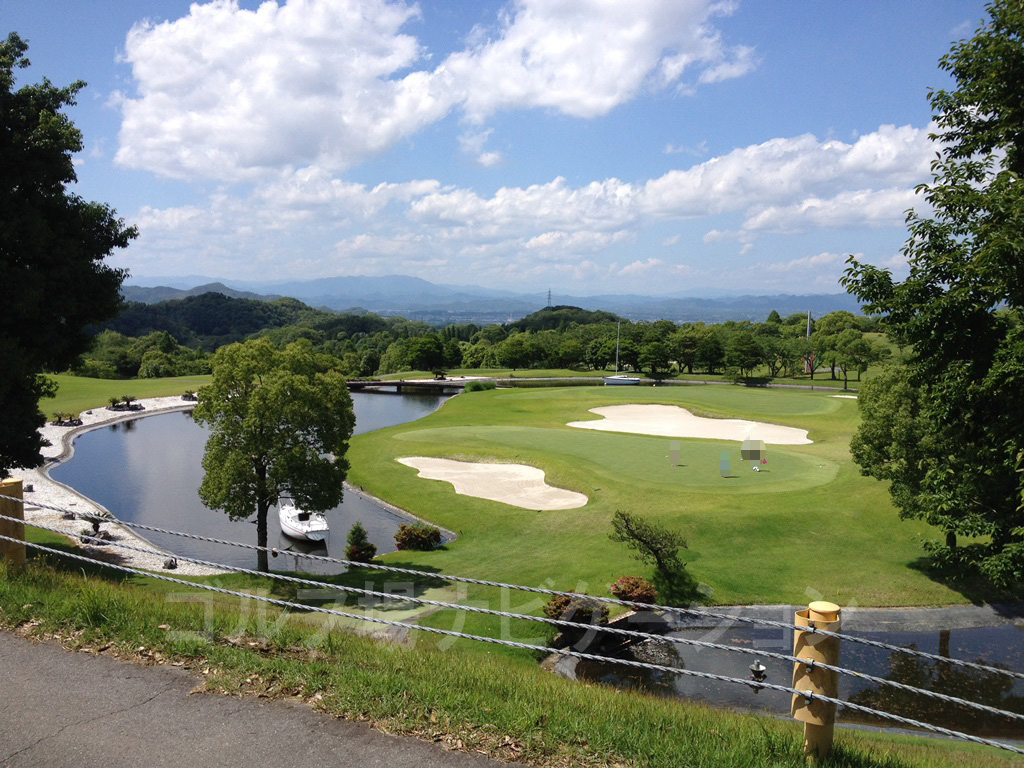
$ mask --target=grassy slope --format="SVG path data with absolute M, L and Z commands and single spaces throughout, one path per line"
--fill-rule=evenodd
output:
M 412 734 L 456 748 L 544 766 L 701 766 L 719 768 L 805 765 L 800 750 L 800 726 L 796 723 L 722 713 L 677 701 L 558 679 L 528 661 L 440 652 L 417 641 L 416 651 L 351 635 L 310 635 L 299 616 L 283 620 L 272 608 L 265 611 L 246 605 L 242 612 L 223 597 L 209 603 L 186 601 L 183 586 L 157 591 L 138 589 L 136 577 L 123 584 L 118 577 L 83 577 L 74 565 L 59 571 L 35 559 L 21 576 L 8 576 L 0 563 L 0 625 L 27 633 L 56 635 L 66 647 L 97 649 L 149 663 L 176 661 L 199 672 L 207 690 L 249 695 L 298 697 L 329 713 L 369 721 L 387 731 Z M 939 768 L 956 765 L 969 768 L 1012 764 L 1008 756 L 995 750 L 950 742 L 839 730 L 831 765 L 849 768 Z
M 79 413 L 86 410 L 106 405 L 111 397 L 130 395 L 140 398 L 179 395 L 188 390 L 195 390 L 210 382 L 210 376 L 175 377 L 156 379 L 111 380 L 80 377 L 63 374 L 48 376 L 59 384 L 56 398 L 40 401 L 40 407 L 49 418 L 56 412 Z
M 582 588 L 601 595 L 617 576 L 646 570 L 607 536 L 613 511 L 625 508 L 682 531 L 690 542 L 684 556 L 695 579 L 713 587 L 715 603 L 804 602 L 809 588 L 841 604 L 910 605 L 963 603 L 965 598 L 908 566 L 921 556 L 919 537 L 935 535 L 923 524 L 899 520 L 883 484 L 861 476 L 849 457 L 848 444 L 858 418 L 855 402 L 818 393 L 711 386 L 688 388 L 576 388 L 472 393 L 449 401 L 440 411 L 420 421 L 354 438 L 349 454 L 353 483 L 461 534 L 446 550 L 429 553 L 402 553 L 403 559 L 451 572 L 527 584 L 549 581 L 559 588 Z M 739 465 L 738 445 L 732 444 L 734 480 L 718 477 L 719 441 L 683 440 L 681 468 L 669 466 L 669 439 L 577 430 L 564 426 L 567 421 L 594 419 L 588 408 L 631 401 L 685 405 L 706 414 L 762 420 L 809 429 L 813 445 L 769 447 L 767 472 L 754 473 Z M 550 483 L 587 494 L 591 501 L 582 509 L 542 513 L 455 494 L 448 483 L 419 479 L 416 471 L 393 460 L 408 455 L 523 462 L 544 468 Z

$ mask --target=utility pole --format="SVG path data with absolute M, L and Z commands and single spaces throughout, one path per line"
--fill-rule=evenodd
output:
M 547 302 L 546 307 L 551 307 L 552 305 L 551 292 L 550 288 L 547 293 Z

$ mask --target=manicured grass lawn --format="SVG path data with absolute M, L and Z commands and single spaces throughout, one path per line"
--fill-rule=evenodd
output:
M 79 413 L 92 408 L 105 406 L 111 397 L 130 395 L 140 398 L 180 395 L 187 390 L 197 390 L 211 381 L 209 375 L 152 379 L 114 380 L 96 379 L 60 374 L 48 376 L 59 384 L 56 398 L 40 401 L 40 408 L 49 417 L 58 412 Z
M 684 533 L 690 546 L 682 553 L 695 580 L 710 587 L 716 603 L 805 603 L 810 593 L 820 593 L 841 605 L 915 605 L 964 603 L 966 598 L 910 566 L 921 557 L 920 538 L 937 536 L 924 524 L 900 520 L 882 483 L 862 476 L 850 459 L 848 445 L 859 418 L 855 401 L 816 392 L 706 386 L 662 388 L 581 388 L 481 391 L 454 398 L 436 413 L 413 423 L 355 437 L 349 453 L 353 483 L 460 534 L 444 551 L 401 554 L 403 560 L 462 575 L 605 594 L 610 583 L 623 574 L 651 575 L 647 567 L 630 558 L 625 547 L 608 539 L 612 514 L 622 508 Z M 671 465 L 669 439 L 566 428 L 566 422 L 598 418 L 587 409 L 619 403 L 659 403 L 685 406 L 703 415 L 761 420 L 810 430 L 811 446 L 769 446 L 767 471 L 755 473 L 739 461 L 739 444 L 713 440 L 681 440 L 681 466 Z M 526 463 L 545 469 L 550 484 L 587 494 L 590 500 L 583 508 L 557 512 L 539 512 L 455 494 L 450 483 L 420 479 L 414 469 L 396 463 L 395 458 L 414 455 Z M 733 478 L 722 479 L 717 460 L 722 449 L 731 450 Z M 437 622 L 453 618 L 438 613 Z

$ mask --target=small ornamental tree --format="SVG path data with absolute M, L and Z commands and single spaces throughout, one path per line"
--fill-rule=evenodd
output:
M 678 549 L 688 546 L 682 535 L 650 522 L 637 515 L 617 510 L 613 515 L 612 524 L 613 530 L 610 536 L 612 540 L 623 543 L 635 552 L 634 557 L 646 563 L 654 564 L 658 572 L 664 576 L 674 575 L 684 568 L 686 564 L 679 560 Z
M 686 564 L 679 559 L 678 549 L 688 546 L 682 535 L 631 513 L 616 510 L 613 516 L 610 539 L 621 542 L 634 551 L 633 557 L 641 561 L 656 566 L 653 582 L 661 596 L 662 602 L 669 605 L 683 604 L 697 598 L 700 590 L 694 579 L 686 570 Z
M 367 532 L 360 521 L 356 521 L 350 530 L 347 537 L 347 546 L 345 552 L 346 559 L 356 562 L 370 562 L 374 557 L 376 553 L 376 547 L 373 543 L 369 541 Z

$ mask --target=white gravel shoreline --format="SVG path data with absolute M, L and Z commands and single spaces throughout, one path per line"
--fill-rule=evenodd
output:
M 137 400 L 144 409 L 131 411 L 112 411 L 102 406 L 80 414 L 82 427 L 58 427 L 48 423 L 39 432 L 51 445 L 42 449 L 44 464 L 39 467 L 13 469 L 10 476 L 22 479 L 25 490 L 24 516 L 27 522 L 35 522 L 77 532 L 91 529 L 91 522 L 79 520 L 65 520 L 60 512 L 42 508 L 38 505 L 48 505 L 82 514 L 97 514 L 111 517 L 111 522 L 101 523 L 100 529 L 109 533 L 114 542 L 156 550 L 160 549 L 130 529 L 118 523 L 104 507 L 49 477 L 49 468 L 69 459 L 73 454 L 73 440 L 78 434 L 114 423 L 162 413 L 191 409 L 195 405 L 177 396 Z M 174 554 L 163 550 L 160 555 L 151 555 L 118 548 L 110 545 L 86 546 L 76 540 L 85 555 L 108 559 L 117 554 L 112 561 L 128 567 L 187 576 L 217 575 L 225 571 L 180 561 L 174 570 L 164 570 L 164 562 Z

